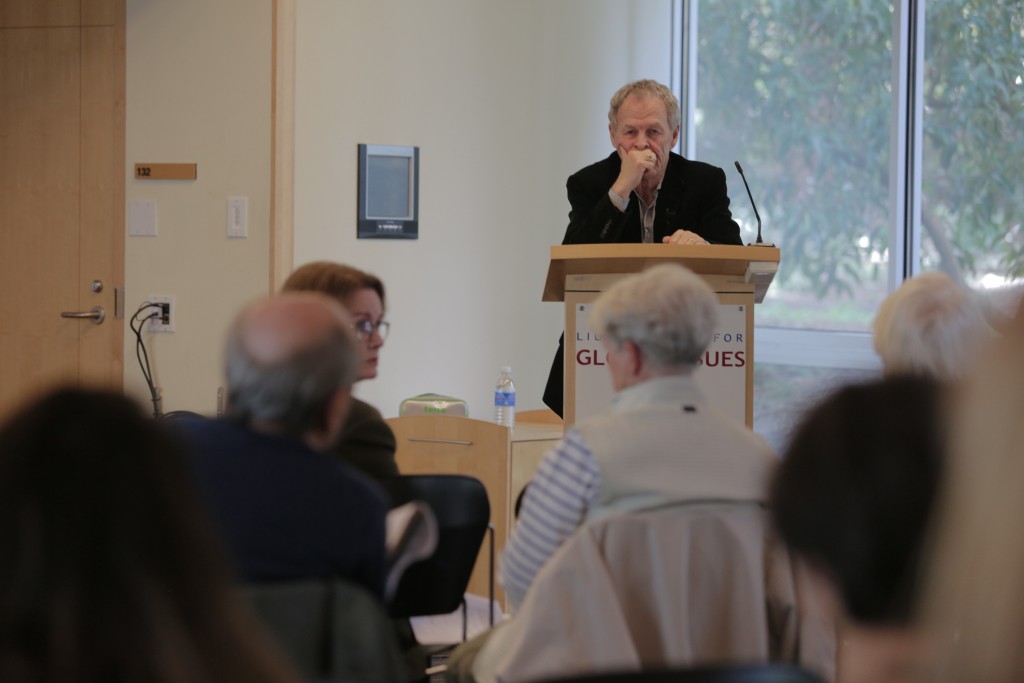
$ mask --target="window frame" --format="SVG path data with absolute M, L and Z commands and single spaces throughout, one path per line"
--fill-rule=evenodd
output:
M 921 251 L 921 222 L 924 48 L 926 0 L 894 0 L 892 35 L 892 113 L 891 117 L 889 252 L 887 292 L 891 294 L 904 280 L 920 273 Z M 757 362 L 799 366 L 862 370 L 881 369 L 881 362 L 874 350 L 870 333 L 809 330 L 762 326 L 755 323 L 755 357 Z M 680 100 L 682 133 L 676 150 L 688 158 L 696 158 L 696 127 L 699 0 L 673 0 L 673 60 L 670 86 Z

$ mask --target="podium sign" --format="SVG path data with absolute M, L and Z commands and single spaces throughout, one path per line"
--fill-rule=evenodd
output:
M 588 326 L 588 317 L 592 303 L 582 303 L 575 306 L 576 311 L 574 335 L 576 348 L 574 356 L 575 376 L 576 420 L 606 411 L 610 405 L 612 396 L 614 392 L 610 375 L 606 365 L 606 352 L 601 340 Z M 566 343 L 566 353 L 569 347 Z
M 694 376 L 709 403 L 722 412 L 753 427 L 753 304 L 761 301 L 777 267 L 780 252 L 777 248 L 704 245 L 685 247 L 677 245 L 573 245 L 554 247 L 543 299 L 565 301 L 564 419 L 567 427 L 585 417 L 607 411 L 613 394 L 604 345 L 587 323 L 593 301 L 617 280 L 658 263 L 677 262 L 701 275 L 715 289 L 719 302 L 719 322 L 705 355 Z
M 749 307 L 744 304 L 719 304 L 719 322 L 703 360 L 693 376 L 711 406 L 741 422 L 746 422 L 747 311 Z M 588 317 L 592 304 L 577 304 L 575 339 L 575 388 L 576 404 L 575 417 L 577 421 L 608 410 L 614 393 L 610 375 L 606 366 L 606 353 L 602 340 L 589 328 Z

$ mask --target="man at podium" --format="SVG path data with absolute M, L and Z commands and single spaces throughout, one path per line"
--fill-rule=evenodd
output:
M 571 206 L 570 219 L 563 244 L 611 243 L 742 244 L 738 225 L 732 218 L 724 170 L 712 165 L 687 159 L 671 151 L 678 141 L 681 117 L 677 99 L 667 87 L 652 80 L 639 80 L 623 86 L 611 98 L 608 116 L 610 140 L 615 151 L 606 158 L 575 173 L 567 181 L 568 198 Z
M 615 150 L 605 159 L 586 167 L 568 178 L 567 191 L 570 204 L 569 224 L 562 244 L 619 243 L 722 244 L 742 245 L 738 224 L 732 219 L 725 174 L 721 168 L 685 158 L 671 151 L 678 141 L 681 117 L 678 101 L 667 87 L 652 80 L 640 80 L 625 85 L 612 96 L 608 113 L 610 140 Z M 561 338 L 543 398 L 545 404 L 561 416 L 563 412 L 563 342 Z

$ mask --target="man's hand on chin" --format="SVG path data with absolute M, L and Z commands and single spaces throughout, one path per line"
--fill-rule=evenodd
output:
M 671 235 L 663 237 L 662 241 L 666 244 L 681 244 L 685 245 L 704 244 L 709 244 L 709 242 L 695 233 L 687 230 L 680 229 L 676 231 Z
M 645 174 L 655 168 L 657 161 L 655 153 L 648 149 L 635 149 L 627 152 L 624 147 L 620 146 L 617 148 L 621 161 L 620 173 L 611 190 L 621 197 L 628 197 L 633 190 L 640 186 Z

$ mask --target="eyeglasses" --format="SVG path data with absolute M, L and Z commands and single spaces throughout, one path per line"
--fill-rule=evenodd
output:
M 369 320 L 362 320 L 354 323 L 352 327 L 355 332 L 358 339 L 363 340 L 370 338 L 375 330 L 383 342 L 389 334 L 390 323 L 384 320 L 381 320 L 375 323 Z

